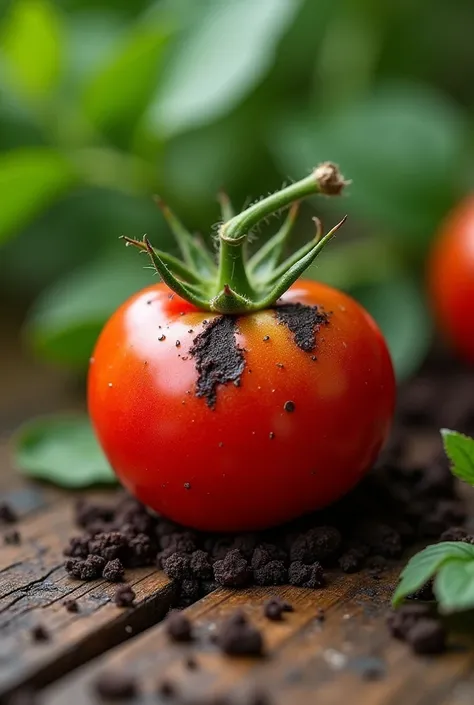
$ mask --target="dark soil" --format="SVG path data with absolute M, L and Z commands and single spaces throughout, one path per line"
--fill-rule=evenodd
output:
M 205 398 L 210 408 L 215 408 L 217 396 L 217 386 L 231 383 L 238 385 L 245 367 L 245 360 L 243 352 L 237 344 L 235 336 L 237 321 L 234 317 L 226 316 L 218 316 L 208 323 L 203 331 L 194 340 L 189 354 L 194 357 L 198 376 L 196 395 Z
M 123 495 L 112 507 L 80 502 L 77 507 L 77 521 L 83 533 L 71 539 L 66 551 L 66 568 L 73 578 L 89 580 L 104 576 L 111 580 L 122 580 L 125 568 L 156 563 L 180 586 L 179 606 L 187 606 L 220 585 L 237 588 L 253 584 L 272 586 L 287 583 L 322 590 L 333 568 L 349 573 L 367 569 L 368 579 L 376 581 L 391 564 L 413 546 L 442 540 L 472 540 L 470 522 L 465 523 L 465 508 L 443 452 L 439 431 L 443 426 L 474 435 L 474 374 L 434 358 L 417 378 L 400 388 L 397 416 L 391 438 L 377 465 L 351 494 L 332 507 L 276 529 L 256 533 L 236 534 L 206 534 L 192 531 L 152 514 L 134 499 Z M 215 403 L 215 385 L 238 380 L 237 370 L 243 369 L 243 354 L 235 347 L 233 319 L 222 317 L 210 323 L 196 345 L 195 354 L 200 363 L 201 390 L 210 405 Z M 393 633 L 406 640 L 417 651 L 440 648 L 444 641 L 429 617 L 411 636 L 397 618 L 391 628 Z M 227 346 L 227 363 L 218 367 L 212 355 L 207 355 L 212 350 Z M 429 599 L 431 590 L 429 585 L 414 597 Z
M 276 316 L 280 324 L 286 325 L 289 330 L 293 333 L 294 341 L 299 348 L 306 352 L 311 352 L 315 350 L 317 343 L 317 334 L 321 326 L 329 324 L 329 316 L 317 306 L 306 306 L 300 303 L 293 304 L 288 304 L 280 305 L 275 308 Z

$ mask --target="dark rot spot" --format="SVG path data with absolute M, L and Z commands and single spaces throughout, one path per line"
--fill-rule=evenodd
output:
M 310 352 L 314 350 L 316 346 L 316 334 L 322 325 L 327 325 L 329 321 L 328 315 L 317 306 L 306 306 L 299 303 L 293 304 L 286 304 L 275 307 L 276 316 L 280 324 L 286 325 L 289 330 L 293 333 L 294 341 L 299 348 L 306 352 Z
M 213 319 L 199 335 L 194 339 L 190 354 L 194 357 L 198 376 L 196 388 L 196 396 L 205 398 L 209 407 L 214 410 L 216 404 L 217 396 L 217 386 L 229 383 L 239 383 L 245 367 L 245 358 L 235 339 L 236 323 L 234 318 L 227 316 L 220 316 Z
M 195 331 L 193 329 L 189 329 L 188 332 L 190 334 L 191 334 Z
M 295 408 L 295 404 L 293 401 L 289 400 L 290 401 L 286 401 L 284 405 L 284 409 L 286 412 L 290 413 L 294 412 Z
M 268 335 L 266 335 L 263 337 L 263 341 L 266 342 L 270 340 L 270 336 Z
M 176 340 L 176 344 L 175 342 L 176 347 L 180 347 L 181 344 L 179 340 Z
M 284 364 L 282 363 L 276 363 L 276 365 L 278 368 L 282 369 L 284 368 Z
M 161 334 L 158 339 L 160 341 L 164 341 L 166 338 L 167 337 L 163 334 Z
M 185 482 L 184 484 L 184 488 L 187 490 L 190 490 L 191 488 L 191 484 L 189 482 Z

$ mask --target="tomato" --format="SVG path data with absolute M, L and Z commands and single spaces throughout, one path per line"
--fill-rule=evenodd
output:
M 274 307 L 231 317 L 202 310 L 159 283 L 136 294 L 119 308 L 105 326 L 89 364 L 88 395 L 90 415 L 100 443 L 122 483 L 143 502 L 171 520 L 202 530 L 241 531 L 272 526 L 329 504 L 351 489 L 373 464 L 387 436 L 394 408 L 395 384 L 391 361 L 382 334 L 366 311 L 354 299 L 324 284 L 301 280 L 291 286 Z
M 468 361 L 474 364 L 474 195 L 461 202 L 458 206 L 448 217 L 443 225 L 435 242 L 428 267 L 428 277 L 430 296 L 433 308 L 441 329 L 458 352 Z

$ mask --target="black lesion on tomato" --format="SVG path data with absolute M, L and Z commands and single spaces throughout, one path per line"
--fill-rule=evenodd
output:
M 193 344 L 189 352 L 194 357 L 198 378 L 196 386 L 196 396 L 205 398 L 209 407 L 214 410 L 216 403 L 218 386 L 233 383 L 238 386 L 246 364 L 243 350 L 238 346 L 235 335 L 237 330 L 235 318 L 228 316 L 219 316 L 206 323 L 204 330 L 193 340 Z
M 321 326 L 329 324 L 329 315 L 318 306 L 309 306 L 297 303 L 277 305 L 275 309 L 277 319 L 280 324 L 286 325 L 289 330 L 293 333 L 293 339 L 296 345 L 302 350 L 306 352 L 312 352 L 316 347 L 316 336 Z

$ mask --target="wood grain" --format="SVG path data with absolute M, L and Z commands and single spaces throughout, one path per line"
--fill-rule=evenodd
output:
M 363 703 L 369 705 L 458 705 L 467 705 L 461 693 L 473 693 L 472 682 L 466 680 L 472 666 L 472 657 L 461 638 L 455 638 L 445 656 L 427 658 L 414 656 L 406 645 L 391 639 L 385 625 L 385 618 L 398 567 L 394 568 L 384 579 L 377 582 L 364 572 L 355 576 L 337 576 L 329 588 L 317 591 L 287 587 L 274 590 L 254 588 L 238 592 L 217 591 L 186 611 L 196 625 L 198 638 L 193 645 L 170 644 L 162 625 L 158 625 L 53 685 L 44 692 L 44 702 L 50 705 L 63 705 L 72 700 L 75 705 L 89 705 L 94 701 L 94 682 L 102 672 L 128 672 L 139 680 L 140 694 L 133 703 L 161 702 L 156 695 L 157 684 L 165 678 L 173 681 L 184 702 L 201 692 L 205 704 L 210 695 L 227 694 L 231 703 L 245 703 L 249 692 L 266 692 L 274 705 L 334 705 Z M 221 655 L 210 639 L 221 618 L 237 608 L 243 608 L 254 623 L 263 630 L 266 646 L 266 655 L 264 659 L 232 658 Z M 269 622 L 263 615 L 262 606 L 266 599 L 276 593 L 291 602 L 296 610 L 279 623 Z M 200 666 L 195 672 L 185 669 L 185 657 L 192 653 Z M 319 607 L 325 608 L 326 619 L 322 623 L 316 618 Z M 375 671 L 379 679 L 368 679 Z
M 75 533 L 72 518 L 73 499 L 66 494 L 43 512 L 28 514 L 15 527 L 21 532 L 22 542 L 20 546 L 1 545 L 0 552 L 0 698 L 27 683 L 43 685 L 155 623 L 167 612 L 174 596 L 174 588 L 162 573 L 152 568 L 135 569 L 127 572 L 127 582 L 132 584 L 137 595 L 135 609 L 119 609 L 111 600 L 117 587 L 102 580 L 84 584 L 70 579 L 63 568 L 64 559 L 62 552 L 67 537 Z M 49 642 L 34 643 L 30 631 L 38 624 L 44 625 L 50 634 Z M 62 602 L 69 596 L 79 601 L 80 612 L 74 615 L 66 610 Z

